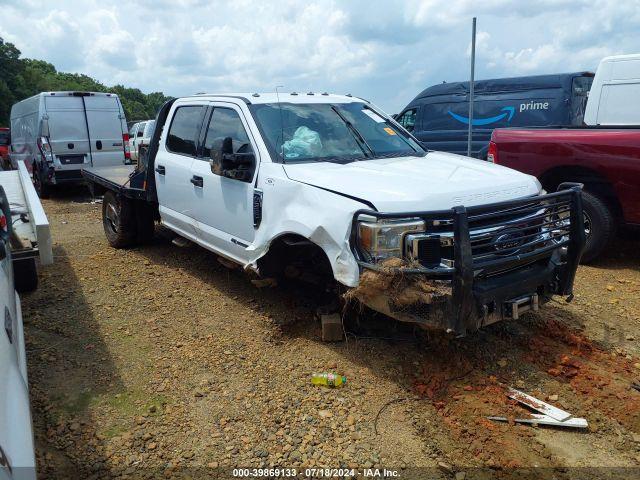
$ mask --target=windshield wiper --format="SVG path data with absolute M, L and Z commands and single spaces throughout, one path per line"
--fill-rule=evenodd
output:
M 331 105 L 331 109 L 339 116 L 353 134 L 359 146 L 362 150 L 364 155 L 368 158 L 376 155 L 373 150 L 369 145 L 361 134 L 345 116 L 333 105 Z

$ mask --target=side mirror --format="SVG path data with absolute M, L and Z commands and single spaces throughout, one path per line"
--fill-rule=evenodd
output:
M 210 163 L 211 170 L 214 174 L 240 180 L 246 180 L 251 174 L 251 168 L 255 163 L 255 156 L 253 152 L 243 153 L 233 153 L 233 145 L 231 137 L 225 137 L 219 150 L 212 149 L 210 155 L 211 156 Z

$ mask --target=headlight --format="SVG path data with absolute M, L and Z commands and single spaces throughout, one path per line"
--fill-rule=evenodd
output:
M 363 221 L 358 223 L 360 247 L 376 262 L 393 257 L 402 258 L 402 247 L 403 237 L 408 233 L 425 231 L 425 222 L 421 220 L 402 219 L 404 220 L 397 220 Z

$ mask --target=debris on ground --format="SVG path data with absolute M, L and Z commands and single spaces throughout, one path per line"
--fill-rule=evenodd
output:
M 311 379 L 311 383 L 314 385 L 332 387 L 339 387 L 345 385 L 348 379 L 344 376 L 338 375 L 334 373 L 313 373 Z
M 570 413 L 558 408 L 518 390 L 511 388 L 507 394 L 508 397 L 513 399 L 553 419 L 561 422 L 568 419 L 572 416 Z
M 559 421 L 543 414 L 531 414 L 531 418 L 517 418 L 512 420 L 513 422 L 518 423 L 536 425 L 543 425 L 573 428 L 588 428 L 588 422 L 583 418 L 570 418 L 564 421 Z M 508 417 L 490 416 L 486 418 L 490 420 L 502 422 L 508 422 L 512 421 Z
M 519 418 L 515 419 L 506 417 L 496 416 L 492 416 L 486 417 L 490 420 L 501 422 L 518 423 L 536 425 L 544 425 L 573 428 L 588 428 L 588 422 L 583 418 L 576 418 L 570 413 L 556 407 L 525 393 L 515 389 L 511 388 L 507 392 L 508 397 L 528 407 L 542 413 L 536 414 L 531 414 L 530 418 Z
M 322 330 L 322 340 L 325 342 L 337 342 L 343 340 L 344 332 L 341 315 L 334 313 L 335 314 L 320 315 L 320 318 Z

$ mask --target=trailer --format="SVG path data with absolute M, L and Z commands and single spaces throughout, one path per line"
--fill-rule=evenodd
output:
M 24 161 L 17 161 L 17 170 L 0 171 L 0 184 L 4 189 L 9 202 L 12 226 L 10 239 L 16 290 L 20 293 L 36 290 L 38 281 L 36 263 L 36 258 L 40 259 L 40 265 L 48 265 L 53 263 L 52 241 L 49 223 Z

